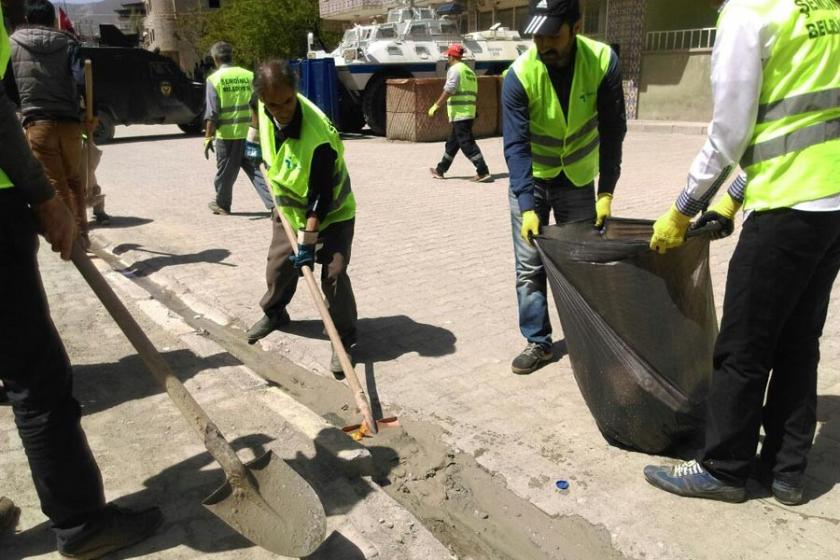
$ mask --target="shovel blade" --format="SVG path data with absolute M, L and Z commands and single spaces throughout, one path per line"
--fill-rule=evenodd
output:
M 293 557 L 307 556 L 315 551 L 326 538 L 326 523 L 324 509 L 317 495 L 305 480 L 282 460 L 270 451 L 246 465 L 248 475 L 247 480 L 233 482 L 229 479 L 203 502 L 204 506 L 243 536 L 255 544 L 277 554 Z

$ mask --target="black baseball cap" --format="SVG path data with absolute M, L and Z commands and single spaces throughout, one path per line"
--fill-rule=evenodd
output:
M 528 24 L 522 34 L 529 35 L 537 34 L 546 35 L 553 35 L 566 23 L 573 24 L 581 18 L 580 0 L 529 0 L 529 13 L 531 17 Z

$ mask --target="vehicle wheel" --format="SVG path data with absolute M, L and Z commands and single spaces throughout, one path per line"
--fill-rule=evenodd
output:
M 359 133 L 363 128 L 365 124 L 365 118 L 361 107 L 355 101 L 343 85 L 339 84 L 339 105 L 340 131 L 350 133 Z
M 113 139 L 115 131 L 115 126 L 111 117 L 107 112 L 101 111 L 97 113 L 98 125 L 93 134 L 94 142 L 98 145 L 103 145 Z
M 386 83 L 387 77 L 380 75 L 373 77 L 367 85 L 364 91 L 362 103 L 362 109 L 364 117 L 368 125 L 374 134 L 384 136 L 386 132 L 386 97 L 387 87 Z
M 186 134 L 189 135 L 197 135 L 201 134 L 204 130 L 204 121 L 202 115 L 198 115 L 192 122 L 184 124 L 177 124 L 178 128 Z

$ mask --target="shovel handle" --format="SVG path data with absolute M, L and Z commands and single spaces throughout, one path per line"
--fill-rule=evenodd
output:
M 188 423 L 196 432 L 213 458 L 217 461 L 233 484 L 237 481 L 246 479 L 247 471 L 218 428 L 171 370 L 166 362 L 100 273 L 87 256 L 80 245 L 75 243 L 72 252 L 72 261 L 95 294 L 136 350 L 152 375 L 167 393 Z
M 317 285 L 311 268 L 305 266 L 301 269 L 313 301 L 319 312 L 332 345 L 338 355 L 342 370 L 354 396 L 355 401 L 370 432 L 374 434 L 378 431 L 367 396 L 359 381 L 348 355 Z M 294 253 L 297 254 L 298 248 L 297 240 L 293 229 L 280 210 L 276 208 L 276 213 L 279 218 Z M 266 184 L 270 185 L 264 166 L 260 164 L 260 169 Z

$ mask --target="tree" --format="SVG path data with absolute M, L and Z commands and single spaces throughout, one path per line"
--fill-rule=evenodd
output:
M 298 58 L 305 56 L 307 47 L 306 39 L 308 31 L 318 34 L 320 19 L 317 0 L 226 0 L 220 9 L 205 13 L 200 23 L 201 31 L 197 45 L 201 52 L 206 52 L 213 43 L 222 40 L 233 45 L 236 62 L 246 67 L 254 67 L 257 62 L 273 57 Z M 336 39 L 331 37 L 321 37 L 328 42 Z

